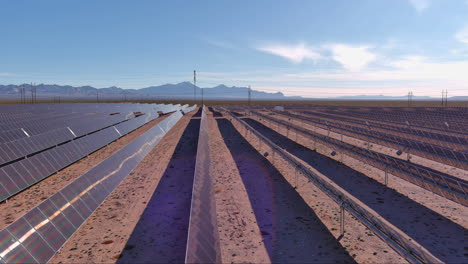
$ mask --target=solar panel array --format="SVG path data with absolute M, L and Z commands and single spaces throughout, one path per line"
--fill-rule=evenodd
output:
M 210 170 L 210 165 L 211 161 L 210 156 L 211 152 L 209 146 L 209 135 L 208 118 L 206 114 L 207 109 L 204 107 L 202 113 L 197 153 L 192 194 L 186 254 L 185 263 L 221 263 L 221 259 L 217 223 L 216 207 L 213 189 L 213 179 Z
M 309 122 L 311 122 L 322 128 L 340 132 L 341 133 L 367 141 L 398 149 L 402 149 L 407 152 L 416 155 L 464 169 L 468 169 L 468 153 L 464 153 L 463 151 L 457 151 L 450 148 L 440 146 L 429 143 L 394 135 L 389 133 L 378 131 L 360 126 L 352 125 L 344 123 L 338 119 L 329 122 L 323 119 L 283 112 L 281 114 Z
M 32 136 L 27 137 L 0 145 L 0 202 L 51 175 L 125 135 L 159 116 L 157 112 L 169 113 L 181 109 L 172 105 L 149 105 L 131 104 L 122 106 L 118 104 L 112 104 L 107 108 L 90 106 L 108 113 L 98 113 L 99 118 L 86 119 L 90 114 L 81 114 L 80 121 L 72 124 L 67 120 L 63 120 L 62 126 L 67 126 L 56 129 L 51 126 L 51 130 L 43 133 L 35 134 L 36 123 L 26 128 L 31 132 Z M 70 110 L 82 113 L 89 111 L 90 107 L 83 107 L 79 104 Z M 45 115 L 58 110 L 47 107 L 48 111 L 37 109 L 40 114 Z M 60 106 L 62 112 L 67 107 Z M 18 125 L 11 124 L 10 128 Z M 115 112 L 117 109 L 124 112 Z M 137 116 L 133 113 L 142 113 Z M 133 111 L 128 110 L 133 107 Z
M 336 114 L 317 112 L 319 111 L 301 111 L 302 114 L 315 117 L 322 117 L 329 120 L 349 123 L 351 124 L 363 126 L 369 128 L 386 131 L 405 137 L 421 140 L 434 144 L 446 147 L 462 150 L 468 148 L 468 138 L 446 134 L 432 130 L 424 130 L 413 128 L 410 122 L 404 125 L 399 125 L 381 121 L 369 120 L 358 118 L 347 117 Z
M 272 155 L 281 157 L 295 170 L 312 182 L 335 201 L 339 205 L 347 209 L 354 217 L 360 221 L 370 229 L 384 241 L 388 244 L 407 260 L 411 263 L 441 263 L 441 261 L 421 246 L 411 238 L 407 236 L 400 230 L 387 221 L 382 217 L 369 208 L 358 199 L 346 192 L 334 183 L 327 180 L 311 171 L 311 170 L 305 167 L 293 156 L 275 144 L 270 140 L 249 125 L 234 114 L 229 112 L 235 122 L 234 125 L 239 125 L 263 142 L 274 153 L 277 153 Z
M 342 117 L 346 116 L 354 118 L 358 118 L 367 120 L 384 121 L 388 124 L 400 126 L 407 126 L 408 121 L 412 128 L 430 131 L 435 131 L 446 134 L 463 135 L 468 136 L 468 124 L 466 118 L 468 114 L 468 108 L 464 107 L 448 108 L 450 107 L 428 107 L 424 108 L 420 107 L 397 108 L 393 107 L 362 107 L 340 106 L 294 106 L 291 108 L 324 113 L 335 114 Z
M 464 205 L 468 205 L 468 182 L 446 174 L 418 165 L 399 159 L 363 148 L 358 147 L 324 135 L 311 131 L 285 121 L 279 120 L 255 111 L 251 113 L 259 117 L 294 130 L 309 138 L 333 149 L 337 149 L 372 166 L 388 171 L 399 177 L 453 201 Z
M 108 196 L 130 173 L 182 116 L 181 111 L 177 111 L 108 158 L 27 213 L 0 232 L 0 262 L 15 263 L 45 263 L 57 252 L 72 235 L 99 206 Z

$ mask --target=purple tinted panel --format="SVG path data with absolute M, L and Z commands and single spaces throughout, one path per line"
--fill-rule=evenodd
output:
M 0 145 L 0 164 L 7 162 L 9 160 L 10 160 L 9 156 L 5 153 L 3 149 L 3 145 Z
M 23 160 L 22 161 L 22 162 L 24 166 L 32 176 L 34 178 L 35 178 L 38 182 L 41 178 L 42 180 L 40 172 L 38 170 L 30 160 L 31 159 L 27 158 Z
M 10 164 L 10 165 L 3 167 L 4 172 L 8 175 L 11 180 L 15 182 L 15 183 L 18 187 L 21 190 L 29 186 L 25 180 L 23 178 L 15 169 L 12 165 L 14 164 Z
M 30 161 L 35 167 L 39 172 L 40 178 L 38 179 L 42 179 L 46 177 L 47 176 L 47 172 L 46 168 L 45 168 L 40 160 L 39 160 L 37 155 L 35 155 L 27 159 L 31 160 Z
M 89 209 L 93 211 L 98 207 L 100 203 L 98 203 L 88 192 L 81 196 L 82 201 L 86 204 Z
M 29 186 L 35 183 L 36 181 L 37 180 L 33 178 L 29 172 L 23 165 L 24 160 L 22 160 L 12 164 L 12 165 L 16 170 L 19 173 Z
M 7 188 L 3 187 L 3 185 L 0 181 L 0 201 L 1 201 L 7 198 L 10 194 L 6 189 Z
M 52 155 L 50 151 L 46 151 L 42 153 L 44 157 L 50 164 L 52 166 L 53 172 L 56 172 L 61 169 L 60 165 L 59 164 Z
M 45 168 L 48 175 L 49 175 L 55 171 L 53 167 L 49 161 L 45 158 L 43 153 L 36 154 L 37 158 Z
M 61 246 L 65 243 L 66 239 L 62 234 L 55 226 L 52 222 L 49 222 L 37 230 L 40 234 L 53 250 L 56 251 L 61 248 Z
M 83 223 L 85 219 L 82 217 L 80 213 L 76 210 L 74 206 L 69 206 L 61 213 L 64 214 L 69 221 L 77 228 Z
M 76 229 L 66 217 L 62 214 L 58 214 L 53 218 L 51 220 L 54 225 L 61 233 L 61 234 L 67 238 L 68 238 L 74 233 Z
M 10 245 L 16 241 L 16 239 L 6 230 L 1 230 L 0 233 L 0 252 L 2 252 L 7 249 Z
M 12 154 L 14 158 L 18 158 L 24 156 L 24 155 L 15 145 L 15 143 L 8 143 L 5 145 L 8 145 L 9 149 L 10 149 Z
M 73 182 L 73 185 L 80 186 L 81 186 L 82 190 L 84 190 L 90 186 L 92 184 L 88 181 L 87 177 L 82 177 L 84 176 L 80 177 Z
M 80 214 L 84 219 L 88 218 L 91 214 L 93 210 L 87 206 L 81 198 L 77 199 L 73 204 L 73 205 L 75 208 Z
M 29 231 L 33 228 L 32 227 L 24 218 L 20 218 L 14 222 L 5 229 L 7 230 L 18 240 L 22 237 Z
M 64 168 L 68 163 L 68 162 L 65 157 L 57 152 L 57 149 L 51 149 L 49 152 L 54 158 L 57 162 L 60 168 Z
M 19 189 L 17 185 L 13 182 L 3 170 L 3 169 L 0 168 L 0 181 L 5 189 L 7 189 L 10 194 L 13 194 L 20 190 Z
M 98 184 L 98 185 L 89 191 L 90 196 L 92 196 L 96 202 L 100 204 L 101 203 L 104 201 L 109 193 L 109 191 L 108 190 L 104 188 L 102 184 Z
M 59 209 L 61 208 L 69 202 L 59 193 L 57 193 L 55 194 L 49 198 Z
M 4 260 L 8 263 L 37 263 L 38 261 L 34 259 L 24 247 L 20 244 L 4 256 Z
M 69 156 L 70 154 L 65 151 L 65 149 L 64 145 L 63 145 L 56 148 L 55 149 L 56 152 L 61 159 L 62 161 L 63 159 L 63 164 L 64 166 L 70 164 L 72 162 L 70 157 Z
M 70 201 L 78 196 L 82 191 L 86 189 L 86 186 L 81 185 L 77 185 L 73 182 L 62 189 L 60 192 L 68 201 Z
M 36 260 L 40 263 L 45 263 L 53 256 L 55 252 L 41 236 L 38 232 L 33 232 L 22 244 Z
M 48 199 L 44 201 L 39 205 L 36 207 L 41 210 L 43 214 L 49 218 L 51 218 L 55 213 L 59 211 L 59 208 L 49 199 Z

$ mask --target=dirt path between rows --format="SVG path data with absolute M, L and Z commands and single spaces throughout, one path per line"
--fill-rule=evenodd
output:
M 177 145 L 168 165 L 162 176 L 156 189 L 143 213 L 137 223 L 126 245 L 121 257 L 117 262 L 120 263 L 183 263 L 185 258 L 193 182 L 200 124 L 200 118 L 192 118 L 189 122 Z
M 211 172 L 213 176 L 217 216 L 218 229 L 220 241 L 221 257 L 223 263 L 267 263 L 271 261 L 266 250 L 260 229 L 257 224 L 256 218 L 246 190 L 235 162 L 221 135 L 217 122 L 210 116 L 220 117 L 220 113 L 216 112 L 208 116 L 211 158 Z
M 241 177 L 254 211 L 267 252 L 272 262 L 281 263 L 289 262 L 314 263 L 329 263 L 333 262 L 350 263 L 355 262 L 323 224 L 314 212 L 300 196 L 292 186 L 286 181 L 278 170 L 254 148 L 244 138 L 227 119 L 217 119 L 218 125 L 225 142 L 229 149 L 239 170 Z

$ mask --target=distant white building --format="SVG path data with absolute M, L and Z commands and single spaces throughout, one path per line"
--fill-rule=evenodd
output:
M 284 107 L 282 106 L 275 106 L 273 110 L 278 111 L 284 111 Z

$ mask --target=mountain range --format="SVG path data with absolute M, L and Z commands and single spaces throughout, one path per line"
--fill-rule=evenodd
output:
M 82 97 L 91 96 L 95 97 L 98 92 L 100 96 L 146 96 L 160 96 L 182 98 L 193 98 L 194 91 L 199 98 L 202 89 L 189 82 L 183 82 L 176 84 L 167 84 L 156 86 L 152 86 L 140 89 L 123 89 L 115 86 L 107 88 L 95 88 L 91 86 L 82 86 L 78 87 L 57 85 L 40 84 L 35 86 L 37 92 L 37 96 L 65 96 Z M 208 99 L 217 99 L 221 98 L 234 99 L 246 99 L 248 96 L 248 87 L 229 87 L 225 85 L 220 85 L 210 88 L 203 88 L 203 96 Z M 258 99 L 299 99 L 302 97 L 292 96 L 285 96 L 282 92 L 273 93 L 269 93 L 255 90 L 251 90 L 251 97 Z M 27 84 L 21 85 L 0 85 L 0 96 L 5 95 L 19 95 L 21 86 L 25 87 L 28 95 L 30 93 L 31 85 Z
M 38 97 L 50 97 L 54 96 L 71 97 L 91 97 L 95 98 L 98 93 L 100 98 L 124 97 L 123 96 L 129 97 L 153 96 L 187 99 L 192 99 L 195 91 L 199 100 L 202 91 L 205 99 L 240 99 L 244 100 L 248 98 L 248 87 L 229 87 L 223 84 L 210 88 L 201 88 L 192 84 L 191 82 L 182 82 L 177 84 L 167 84 L 137 89 L 125 89 L 113 86 L 106 88 L 97 88 L 90 86 L 84 86 L 76 87 L 67 85 L 45 84 L 35 85 Z M 330 98 L 306 98 L 298 96 L 285 96 L 282 92 L 271 93 L 255 90 L 251 90 L 251 96 L 252 100 L 260 100 L 264 99 L 269 100 L 407 100 L 407 96 L 362 95 L 350 96 L 342 96 Z M 15 98 L 19 96 L 21 86 L 26 87 L 27 97 L 30 93 L 31 85 L 27 84 L 21 85 L 0 85 L 0 98 Z M 440 100 L 440 98 L 425 96 L 413 96 L 413 100 Z M 468 96 L 454 96 L 447 99 L 451 101 L 468 101 Z

